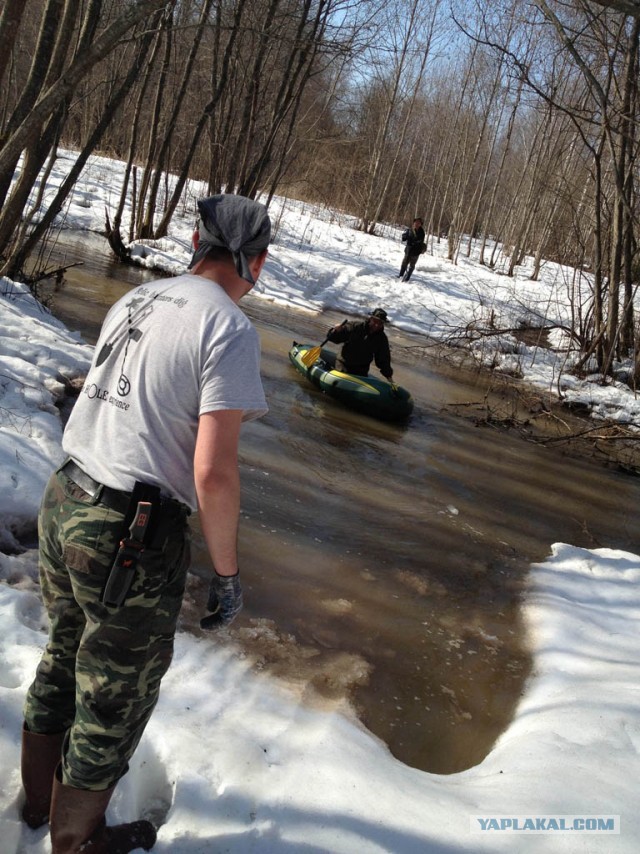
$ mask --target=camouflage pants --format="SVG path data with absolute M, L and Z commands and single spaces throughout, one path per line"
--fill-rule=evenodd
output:
M 30 731 L 41 733 L 68 731 L 62 768 L 63 783 L 78 788 L 101 791 L 115 783 L 127 770 L 129 763 L 158 699 L 160 683 L 171 662 L 175 630 L 183 596 L 189 557 L 187 514 L 176 502 L 158 509 L 159 524 L 143 554 L 126 602 L 120 607 L 108 607 L 99 600 L 122 534 L 123 514 L 98 504 L 62 472 L 53 473 L 44 495 L 39 517 L 40 577 L 43 600 L 50 619 L 50 637 L 25 703 L 25 722 Z

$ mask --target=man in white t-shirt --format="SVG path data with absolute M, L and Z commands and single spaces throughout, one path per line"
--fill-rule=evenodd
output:
M 76 852 L 89 843 L 92 854 L 124 854 L 140 847 L 149 850 L 155 842 L 155 828 L 145 820 L 108 828 L 103 817 L 117 781 L 123 776 L 156 703 L 162 678 L 170 663 L 189 559 L 188 514 L 197 510 L 213 566 L 207 615 L 200 623 L 207 630 L 230 624 L 243 605 L 236 551 L 240 495 L 238 448 L 241 423 L 268 411 L 261 382 L 258 334 L 237 304 L 260 276 L 270 238 L 270 220 L 263 205 L 236 195 L 220 195 L 199 201 L 200 225 L 194 236 L 195 251 L 187 274 L 134 289 L 115 304 L 106 316 L 89 373 L 64 433 L 63 448 L 69 459 L 50 478 L 39 517 L 41 588 L 51 624 L 49 641 L 26 700 L 22 752 L 22 775 L 26 798 L 22 818 L 34 829 L 49 820 L 53 854 Z

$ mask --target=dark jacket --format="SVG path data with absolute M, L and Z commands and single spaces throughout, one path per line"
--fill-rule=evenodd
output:
M 416 229 L 410 228 L 405 231 L 402 236 L 402 241 L 406 243 L 405 254 L 411 257 L 414 257 L 420 255 L 422 251 L 422 247 L 425 246 L 426 235 L 423 227 L 420 226 Z
M 366 320 L 364 321 L 348 321 L 328 331 L 328 340 L 335 343 L 343 343 L 341 353 L 336 365 L 345 372 L 363 376 L 367 376 L 372 359 L 384 377 L 391 379 L 393 372 L 391 366 L 389 342 L 383 329 L 372 333 Z

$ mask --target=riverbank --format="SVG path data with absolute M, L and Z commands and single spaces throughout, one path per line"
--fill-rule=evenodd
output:
M 593 417 L 593 412 L 588 404 L 579 400 L 561 400 L 558 396 L 524 380 L 494 371 L 491 367 L 474 365 L 467 355 L 448 350 L 439 352 L 442 361 L 451 365 L 451 371 L 465 370 L 470 374 L 477 372 L 479 384 L 485 389 L 486 396 L 481 400 L 458 403 L 449 407 L 451 411 L 482 429 L 499 431 L 517 435 L 525 441 L 556 449 L 561 453 L 576 458 L 590 460 L 606 467 L 624 472 L 631 476 L 640 476 L 640 435 L 634 423 Z

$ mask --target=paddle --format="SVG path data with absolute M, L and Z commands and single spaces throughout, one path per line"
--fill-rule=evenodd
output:
M 317 360 L 320 356 L 322 347 L 330 340 L 328 336 L 320 345 L 312 348 L 305 353 L 301 358 L 302 363 L 309 369 Z M 338 326 L 343 326 L 348 322 L 345 320 Z M 335 327 L 336 329 L 340 327 Z M 330 333 L 334 330 L 332 329 Z
M 301 360 L 305 366 L 305 367 L 310 368 L 317 360 L 321 354 L 321 348 L 327 343 L 329 339 L 327 337 L 320 345 L 312 348 L 305 353 L 301 358 Z

